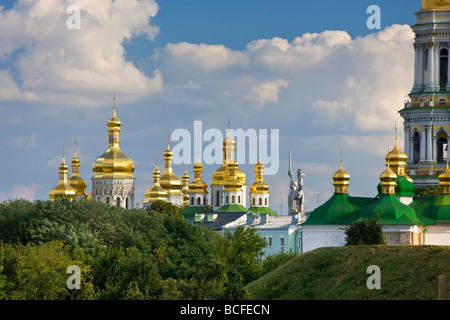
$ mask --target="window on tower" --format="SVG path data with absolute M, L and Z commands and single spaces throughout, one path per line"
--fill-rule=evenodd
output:
M 446 88 L 448 80 L 448 50 L 443 48 L 440 52 L 440 82 L 439 80 L 441 90 L 446 90 Z
M 414 134 L 413 139 L 413 146 L 414 144 L 413 153 L 413 161 L 415 164 L 419 163 L 420 159 L 420 136 L 419 132 L 416 131 Z

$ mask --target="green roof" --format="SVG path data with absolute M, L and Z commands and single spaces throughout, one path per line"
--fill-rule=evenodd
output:
M 250 211 L 243 206 L 239 204 L 229 204 L 223 206 L 219 209 L 214 212 L 220 213 L 223 212 L 248 212 Z
M 352 197 L 347 194 L 334 194 L 327 202 L 310 213 L 309 218 L 301 225 L 308 225 L 347 224 L 359 218 L 359 216 L 353 213 L 359 209 L 371 204 L 375 200 L 374 198 Z
M 277 213 L 272 210 L 271 208 L 267 207 L 250 207 L 248 210 L 248 212 L 260 214 L 268 214 L 271 216 L 277 216 Z
M 397 196 L 406 197 L 414 197 L 416 196 L 415 191 L 415 185 L 411 182 L 404 176 L 398 176 L 397 180 L 396 181 L 397 185 L 395 188 L 395 192 Z
M 436 201 L 436 197 L 415 197 L 413 201 L 410 205 L 410 207 L 414 209 L 417 217 L 422 221 L 424 225 L 431 225 L 435 223 L 435 219 L 431 218 L 431 214 L 430 213 L 431 211 L 434 207 Z
M 434 203 L 425 214 L 425 216 L 437 222 L 438 221 L 450 222 L 450 195 L 441 195 L 436 198 Z
M 360 210 L 361 217 L 367 219 L 378 219 L 378 222 L 383 225 L 422 225 L 423 223 L 417 217 L 414 209 L 411 207 L 402 203 L 398 200 L 396 195 L 382 195 L 376 202 Z
M 189 207 L 182 211 L 181 214 L 187 219 L 188 219 L 192 218 L 195 214 L 199 214 L 208 213 L 212 211 L 205 206 L 189 206 Z

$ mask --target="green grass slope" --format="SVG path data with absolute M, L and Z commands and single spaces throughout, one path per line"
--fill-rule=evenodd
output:
M 306 253 L 291 260 L 278 268 L 246 286 L 253 300 L 341 300 L 438 300 L 438 281 L 439 275 L 445 275 L 447 279 L 447 289 L 446 296 L 450 299 L 450 290 L 448 286 L 450 279 L 450 247 L 430 246 L 352 246 L 348 247 L 325 248 Z M 367 272 L 367 268 L 372 265 L 377 265 L 381 271 L 381 289 L 367 289 L 367 281 L 372 274 Z

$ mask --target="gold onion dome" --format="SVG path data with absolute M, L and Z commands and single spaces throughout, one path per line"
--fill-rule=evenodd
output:
M 236 161 L 232 161 L 234 162 L 228 164 L 229 175 L 228 173 L 229 178 L 224 184 L 224 190 L 229 191 L 241 191 L 243 185 L 238 178 L 236 174 L 236 173 L 238 169 L 238 164 Z
M 189 178 L 190 178 L 187 172 L 187 170 L 185 167 L 185 171 L 182 177 L 183 185 L 182 189 L 183 195 L 183 205 L 188 205 L 189 203 Z
M 260 158 L 254 168 L 255 170 L 255 183 L 250 186 L 250 189 L 251 193 L 269 193 L 269 185 L 265 183 L 264 182 L 263 175 L 265 166 L 261 163 Z
M 87 184 L 85 180 L 80 177 L 79 172 L 80 165 L 80 161 L 77 155 L 76 140 L 75 141 L 75 145 L 74 156 L 71 161 L 72 165 L 72 174 L 70 178 L 69 179 L 69 183 L 76 191 L 76 195 L 79 196 L 87 196 L 86 190 Z
M 439 184 L 442 190 L 442 194 L 450 194 L 450 172 L 448 160 L 447 161 L 447 166 L 445 172 L 440 175 L 439 176 L 440 183 Z
M 196 163 L 195 163 L 193 167 L 194 173 L 194 181 L 190 184 L 189 185 L 189 192 L 194 193 L 208 193 L 207 189 L 208 185 L 202 180 L 203 169 L 204 167 L 203 165 L 198 158 Z
M 164 156 L 164 170 L 162 174 L 160 179 L 160 183 L 161 187 L 165 189 L 169 195 L 182 195 L 182 180 L 177 177 L 173 172 L 172 164 L 173 156 L 173 152 L 171 151 L 169 141 L 167 147 L 167 148 L 163 154 Z
M 235 163 L 234 155 L 236 148 L 236 142 L 231 135 L 229 128 L 227 134 L 227 135 L 223 142 L 223 158 L 224 156 L 223 164 L 213 173 L 212 177 L 213 185 L 224 185 L 225 182 L 229 180 L 230 176 L 229 177 L 229 172 L 228 163 Z M 246 186 L 245 179 L 246 181 L 246 176 L 244 172 L 238 168 L 235 169 L 235 174 L 237 178 L 243 186 Z
M 413 180 L 406 174 L 405 169 L 407 165 L 407 159 L 408 159 L 407 155 L 403 152 L 402 152 L 398 146 L 397 131 L 397 126 L 396 128 L 395 141 L 395 145 L 392 151 L 388 152 L 385 158 L 387 164 L 389 161 L 390 168 L 399 176 L 404 176 L 408 181 L 413 182 Z
M 161 173 L 158 167 L 157 162 L 154 170 L 153 173 L 153 186 L 146 191 L 144 200 L 141 201 L 144 203 L 152 203 L 157 200 L 167 201 L 167 195 L 168 195 L 166 190 L 160 186 L 160 173 Z
M 65 161 L 64 152 L 63 153 L 62 163 L 59 166 L 59 176 L 60 176 L 58 184 L 50 190 L 49 195 L 49 199 L 52 200 L 67 198 L 73 200 L 76 196 L 76 191 L 68 182 L 68 166 Z
M 446 9 L 450 9 L 450 0 L 423 0 L 422 3 L 422 10 L 426 10 L 441 9 L 441 10 Z
M 380 176 L 381 186 L 382 190 L 382 194 L 387 195 L 391 195 L 395 194 L 395 188 L 397 185 L 396 181 L 398 176 L 397 175 L 390 167 L 390 163 L 388 161 L 387 164 L 387 168 Z
M 121 122 L 116 115 L 115 110 L 115 95 L 114 97 L 113 114 L 107 123 L 109 138 L 109 147 L 106 152 L 97 158 L 92 166 L 95 179 L 96 178 L 125 178 L 134 179 L 135 164 L 133 160 L 124 154 L 121 150 L 119 144 L 119 134 L 121 130 Z
M 335 188 L 334 194 L 348 194 L 348 188 L 349 184 L 350 176 L 343 168 L 342 161 L 342 153 L 341 151 L 340 166 L 339 170 L 334 173 L 332 177 L 333 181 L 333 185 Z

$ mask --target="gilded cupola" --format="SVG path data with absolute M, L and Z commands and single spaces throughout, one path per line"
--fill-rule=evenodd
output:
M 397 176 L 404 176 L 408 181 L 413 182 L 413 180 L 407 175 L 405 171 L 407 164 L 407 159 L 408 159 L 407 155 L 403 152 L 402 152 L 398 146 L 397 131 L 397 126 L 395 126 L 395 145 L 392 151 L 388 152 L 385 158 L 387 163 L 388 161 L 391 169 L 395 172 Z
M 348 194 L 348 188 L 349 184 L 350 176 L 343 168 L 342 159 L 342 152 L 341 150 L 340 162 L 340 166 L 339 170 L 334 173 L 332 177 L 333 181 L 334 191 L 335 194 Z
M 79 197 L 87 197 L 86 189 L 87 185 L 86 181 L 80 177 L 79 172 L 80 165 L 80 161 L 77 155 L 77 144 L 75 139 L 75 141 L 74 156 L 71 161 L 72 165 L 72 174 L 70 178 L 69 179 L 69 183 L 76 191 L 76 196 Z
M 165 189 L 169 195 L 182 195 L 182 180 L 177 177 L 173 172 L 172 164 L 173 158 L 173 152 L 171 151 L 169 142 L 168 141 L 167 148 L 163 154 L 164 158 L 164 170 L 161 176 L 160 183 L 161 187 Z
M 445 172 L 442 173 L 439 177 L 440 182 L 439 185 L 441 188 L 441 193 L 445 195 L 449 195 L 450 193 L 450 172 L 448 160 L 447 159 L 447 164 Z
M 153 172 L 153 183 L 152 187 L 147 190 L 145 194 L 145 199 L 141 201 L 145 204 L 148 203 L 152 203 L 158 200 L 167 201 L 168 201 L 168 197 L 167 199 L 168 194 L 166 190 L 165 189 L 161 187 L 160 182 L 160 170 L 159 170 L 157 162 L 155 168 Z
M 204 166 L 203 165 L 198 158 L 196 162 L 193 167 L 194 173 L 194 178 L 193 182 L 189 185 L 189 192 L 192 193 L 208 193 L 207 189 L 208 185 L 204 182 L 202 177 L 203 171 Z
M 227 137 L 223 141 L 223 164 L 213 173 L 212 177 L 213 185 L 223 185 L 229 178 L 229 174 L 228 163 L 235 163 L 235 157 L 234 157 L 236 149 L 236 142 L 231 135 L 230 130 L 230 123 L 228 123 Z M 245 179 L 246 181 L 246 176 L 244 172 L 238 168 L 235 171 L 236 176 L 243 186 L 246 186 Z
M 96 159 L 93 165 L 93 170 L 94 178 L 111 178 L 134 179 L 135 164 L 133 160 L 127 156 L 121 151 L 119 143 L 119 137 L 121 129 L 121 122 L 116 115 L 115 96 L 114 94 L 113 114 L 107 123 L 108 130 L 109 146 L 106 152 Z
M 391 171 L 389 160 L 387 163 L 387 168 L 380 176 L 381 186 L 381 190 L 383 195 L 395 195 L 395 189 L 397 185 L 397 181 L 396 183 L 398 177 L 396 173 L 392 170 Z
M 441 10 L 450 9 L 450 0 L 423 0 L 422 3 L 422 10 Z
M 189 205 L 189 173 L 188 175 L 187 170 L 185 167 L 185 171 L 182 177 L 183 187 L 182 186 L 183 200 L 183 206 L 188 205 Z
M 72 200 L 76 199 L 76 190 L 69 184 L 68 179 L 68 170 L 69 166 L 66 164 L 65 160 L 64 151 L 63 153 L 62 162 L 59 167 L 59 182 L 55 187 L 50 190 L 49 195 L 49 200 L 53 200 L 65 198 Z
M 261 163 L 260 159 L 258 159 L 258 163 L 254 166 L 255 174 L 255 183 L 250 186 L 250 192 L 253 193 L 269 193 L 269 185 L 265 183 L 264 182 L 264 178 L 263 178 L 265 166 Z

